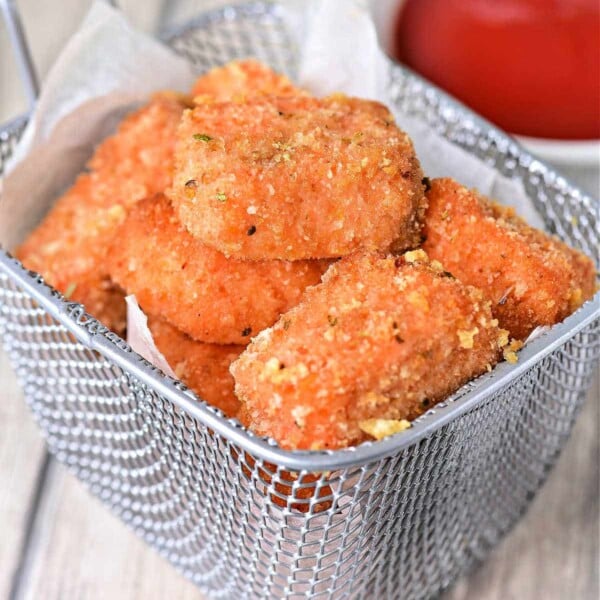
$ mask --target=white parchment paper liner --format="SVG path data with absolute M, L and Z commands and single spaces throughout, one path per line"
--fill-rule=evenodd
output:
M 172 378 L 177 379 L 176 374 L 170 366 L 164 356 L 157 347 L 154 342 L 152 334 L 148 326 L 148 317 L 139 306 L 135 295 L 128 295 L 125 299 L 127 306 L 127 340 L 132 349 Z

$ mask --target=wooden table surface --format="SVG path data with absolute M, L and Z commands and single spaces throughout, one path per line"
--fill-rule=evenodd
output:
M 41 436 L 29 412 L 5 355 L 0 351 L 0 599 L 97 600 L 108 598 L 120 600 L 177 598 L 181 600 L 202 598 L 198 591 L 87 492 L 73 476 L 47 455 Z M 445 600 L 596 600 L 600 597 L 599 582 L 600 510 L 599 506 L 600 412 L 600 381 L 597 374 L 585 406 L 561 458 L 525 517 L 480 568 L 456 584 Z M 86 10 L 86 3 L 78 0 L 61 0 L 61 11 L 56 11 L 55 2 L 20 1 L 39 70 L 44 73 L 63 41 L 71 33 Z M 0 27 L 0 123 L 19 112 L 25 105 L 16 82 L 16 69 L 9 63 L 6 37 Z M 141 0 L 126 0 L 120 4 L 146 28 L 151 28 L 160 11 Z M 590 171 L 571 170 L 567 175 L 598 196 L 598 169 Z

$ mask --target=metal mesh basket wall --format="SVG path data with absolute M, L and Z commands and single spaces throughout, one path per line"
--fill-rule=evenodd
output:
M 212 598 L 299 597 L 326 598 L 429 598 L 439 593 L 476 560 L 481 559 L 522 514 L 558 456 L 584 398 L 600 348 L 597 305 L 589 305 L 524 350 L 518 368 L 504 364 L 420 418 L 410 431 L 391 439 L 340 452 L 291 454 L 255 438 L 198 401 L 183 385 L 163 376 L 105 328 L 2 252 L 0 256 L 0 336 L 51 451 L 127 523 Z M 390 65 L 390 89 L 396 105 L 427 122 L 442 135 L 493 164 L 505 174 L 521 179 L 542 213 L 550 230 L 591 254 L 597 251 L 598 237 L 594 203 L 517 146 L 513 142 L 412 75 Z M 254 5 L 241 9 L 226 9 L 201 18 L 173 36 L 169 43 L 201 69 L 250 53 L 292 74 L 295 54 L 273 6 Z M 0 130 L 0 173 L 24 127 L 22 119 Z

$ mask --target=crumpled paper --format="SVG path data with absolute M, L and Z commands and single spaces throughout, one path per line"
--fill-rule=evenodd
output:
M 155 345 L 152 334 L 148 326 L 148 317 L 139 306 L 135 295 L 128 295 L 125 299 L 127 306 L 127 340 L 132 349 L 172 378 L 177 379 L 176 375 L 161 352 Z
M 4 181 L 0 209 L 0 244 L 11 249 L 37 224 L 52 204 L 84 167 L 98 141 L 111 133 L 124 114 L 143 101 L 153 92 L 162 89 L 188 90 L 195 78 L 190 65 L 158 41 L 132 28 L 122 14 L 101 1 L 97 1 L 54 65 L 46 80 L 38 103 Z M 317 95 L 341 92 L 390 103 L 387 95 L 388 61 L 378 45 L 376 32 L 366 0 L 290 0 L 284 4 L 283 15 L 301 53 L 298 83 Z M 448 142 L 420 122 L 395 110 L 397 123 L 412 136 L 425 172 L 431 177 L 452 176 L 464 183 L 511 205 L 533 225 L 542 226 L 542 222 L 520 184 L 504 177 L 488 165 Z M 170 370 L 153 343 L 142 310 L 129 301 L 129 341 L 135 340 L 135 350 L 152 362 L 159 361 L 165 373 Z

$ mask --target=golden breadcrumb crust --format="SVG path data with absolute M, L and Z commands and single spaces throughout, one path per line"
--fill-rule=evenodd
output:
M 426 215 L 423 247 L 431 258 L 441 261 L 446 269 L 465 283 L 480 288 L 492 302 L 492 312 L 499 322 L 516 339 L 523 340 L 538 326 L 552 325 L 561 321 L 593 295 L 595 288 L 595 270 L 592 261 L 580 252 L 569 247 L 559 240 L 531 227 L 514 213 L 513 209 L 494 203 L 451 179 L 437 179 L 432 181 L 427 196 L 429 206 Z
M 254 59 L 245 59 L 230 62 L 225 65 L 213 68 L 199 78 L 194 84 L 191 94 L 194 98 L 198 97 L 197 101 L 202 102 L 207 100 L 224 101 L 258 95 L 271 94 L 279 96 L 307 95 L 307 93 L 294 85 L 287 77 L 276 72 L 262 63 Z
M 108 268 L 111 277 L 129 293 L 135 294 L 142 308 L 149 313 L 161 317 L 198 341 L 226 344 L 245 344 L 261 330 L 273 324 L 280 315 L 298 302 L 305 288 L 318 282 L 328 265 L 329 261 L 243 261 L 230 259 L 191 236 L 179 222 L 167 198 L 161 195 L 141 201 L 130 213 L 123 225 L 122 232 L 109 251 Z
M 90 314 L 103 320 L 104 324 L 119 333 L 123 333 L 125 318 L 125 305 L 121 294 L 107 282 L 105 264 L 107 249 L 131 207 L 142 198 L 166 189 L 172 178 L 172 161 L 176 128 L 183 110 L 179 97 L 169 92 L 157 95 L 146 105 L 124 119 L 115 134 L 99 145 L 88 165 L 90 171 L 79 176 L 75 183 L 57 202 L 42 222 L 16 251 L 16 255 L 26 267 L 42 274 L 46 281 L 76 301 L 83 303 Z
M 234 382 L 229 370 L 230 365 L 240 354 L 244 350 L 244 346 L 210 344 L 197 342 L 162 319 L 149 318 L 148 325 L 156 345 L 178 377 L 201 398 L 221 410 L 228 417 L 232 418 L 236 416 L 239 408 L 239 402 L 234 393 Z
M 507 342 L 506 333 L 499 329 L 481 292 L 448 276 L 438 263 L 429 264 L 426 254 L 419 250 L 400 256 L 383 258 L 376 254 L 362 254 L 344 258 L 330 267 L 321 284 L 308 289 L 301 303 L 279 319 L 275 326 L 258 335 L 232 366 L 238 396 L 242 403 L 241 419 L 256 433 L 271 436 L 287 449 L 317 449 L 346 447 L 366 439 L 369 422 L 361 429 L 361 422 L 376 418 L 394 420 L 412 419 L 474 377 L 488 370 L 501 357 L 500 345 Z
M 339 257 L 357 250 L 406 249 L 418 245 L 424 208 L 424 192 L 421 169 L 409 137 L 396 126 L 390 111 L 379 103 L 337 95 L 326 98 L 264 96 L 249 98 L 242 102 L 207 103 L 185 112 L 178 133 L 174 182 L 168 193 L 181 220 L 195 237 L 227 255 L 245 259 L 297 259 Z

